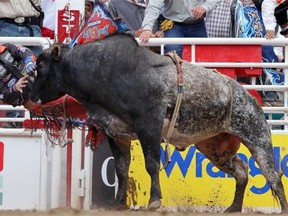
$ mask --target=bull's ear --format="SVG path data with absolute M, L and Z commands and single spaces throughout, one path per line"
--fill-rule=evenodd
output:
M 53 58 L 55 61 L 59 61 L 60 59 L 61 49 L 59 45 L 54 45 L 52 48 L 52 49 L 51 53 Z

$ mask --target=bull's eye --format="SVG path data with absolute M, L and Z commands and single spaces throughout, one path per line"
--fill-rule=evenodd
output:
M 44 62 L 42 61 L 37 63 L 37 68 L 40 69 L 44 67 Z

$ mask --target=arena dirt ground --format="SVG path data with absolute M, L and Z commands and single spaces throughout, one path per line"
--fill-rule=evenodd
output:
M 273 214 L 253 213 L 235 213 L 231 214 L 223 213 L 208 213 L 186 212 L 178 212 L 156 211 L 149 211 L 141 210 L 137 211 L 133 210 L 115 211 L 101 210 L 81 211 L 73 209 L 67 208 L 62 208 L 60 209 L 56 209 L 50 210 L 46 212 L 42 211 L 43 212 L 35 211 L 1 211 L 0 209 L 0 216 L 193 216 L 227 216 L 231 215 L 232 216 L 265 215 L 288 215 L 286 214 Z

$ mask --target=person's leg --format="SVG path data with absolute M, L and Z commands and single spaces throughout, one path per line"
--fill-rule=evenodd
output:
M 206 28 L 204 20 L 200 21 L 199 23 L 187 25 L 187 26 L 184 30 L 184 37 L 208 37 Z
M 16 37 L 20 36 L 18 34 L 18 26 L 14 25 L 3 20 L 0 20 L 0 37 Z
M 202 20 L 202 21 L 196 24 L 188 24 L 174 23 L 173 28 L 164 32 L 164 37 L 207 37 L 207 33 L 204 20 Z M 172 50 L 176 50 L 177 54 L 182 58 L 182 45 L 166 45 L 165 47 L 165 51 L 166 53 Z
M 18 33 L 17 33 L 19 37 L 42 37 L 41 30 L 38 26 L 32 25 L 28 26 L 18 26 Z M 30 49 L 31 49 L 35 56 L 38 56 L 43 50 L 44 49 L 40 46 L 25 46 Z
M 42 37 L 42 35 L 40 27 L 35 25 L 33 25 L 31 26 L 33 33 L 33 37 Z M 39 46 L 29 46 L 30 50 L 31 49 L 35 56 L 37 56 L 43 51 L 43 47 Z
M 185 26 L 185 25 L 178 23 L 174 23 L 173 27 L 170 30 L 164 31 L 164 37 L 172 37 L 176 38 L 179 37 L 183 37 L 182 30 Z M 175 45 L 173 44 L 169 45 L 169 44 L 165 46 L 165 53 L 170 52 L 168 51 L 176 50 L 177 54 L 182 58 L 182 45 Z
M 23 25 L 23 26 L 10 23 L 3 20 L 0 20 L 0 37 L 42 37 L 41 30 L 38 26 L 33 25 L 29 26 Z M 28 48 L 32 50 L 32 51 L 37 57 L 43 50 L 44 49 L 40 46 L 27 46 Z

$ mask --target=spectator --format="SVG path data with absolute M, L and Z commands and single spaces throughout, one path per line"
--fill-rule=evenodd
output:
M 147 6 L 147 4 L 146 0 L 110 0 L 108 5 L 108 9 L 114 19 L 122 19 L 125 24 L 126 24 L 128 30 L 127 32 L 135 37 L 139 37 L 142 32 L 141 28 L 145 13 L 145 10 Z M 158 23 L 155 23 L 155 24 L 152 29 L 152 31 L 157 37 L 162 36 L 162 32 L 157 32 L 158 30 Z
M 40 6 L 40 0 L 6 0 L 4 1 L 0 1 L 0 37 L 41 37 L 41 31 L 42 23 L 44 16 Z M 35 54 L 39 54 L 42 50 L 42 47 L 29 47 Z
M 6 0 L 4 1 L 0 1 L 0 37 L 41 37 L 41 31 L 42 23 L 44 15 L 40 6 L 40 0 Z M 15 111 L 6 111 L 6 117 L 13 117 L 22 116 L 23 114 L 19 112 Z M 28 48 L 30 48 L 33 52 L 36 55 L 40 54 L 43 49 L 39 46 L 32 46 Z
M 152 29 L 154 24 L 161 13 L 165 19 L 161 24 L 161 26 L 164 31 L 164 37 L 207 37 L 207 34 L 204 19 L 205 15 L 217 7 L 222 0 L 194 0 L 188 1 L 180 0 L 182 1 L 168 0 L 159 0 L 157 1 L 151 1 L 149 2 L 145 12 L 145 16 L 142 25 L 143 32 L 141 34 L 139 38 L 144 43 L 149 41 L 149 39 L 153 34 Z M 168 52 L 172 50 L 176 50 L 177 54 L 182 58 L 182 45 L 165 45 L 165 51 Z
M 209 12 L 206 17 L 205 19 L 205 23 L 207 31 L 208 37 L 216 37 L 214 38 L 223 37 L 231 37 L 232 35 L 232 24 L 231 9 L 230 11 L 232 0 L 221 0 L 220 4 L 214 10 Z
M 278 28 L 278 27 L 275 16 L 274 17 L 274 12 L 275 8 L 280 4 L 275 0 L 263 0 L 261 8 L 262 16 L 264 25 L 266 30 L 266 35 L 264 36 L 268 39 L 272 39 L 276 37 L 277 36 Z M 287 15 L 286 16 L 287 18 Z
M 43 22 L 43 27 L 42 25 L 41 32 L 43 37 L 49 37 L 50 39 L 54 39 L 55 35 L 55 27 L 56 17 L 55 13 L 56 5 L 56 1 L 54 0 L 41 0 L 41 6 L 45 15 Z
M 277 1 L 273 0 L 263 0 L 261 7 L 262 16 L 264 25 L 266 30 L 266 35 L 264 36 L 268 39 L 272 39 L 276 37 L 283 37 L 279 32 L 279 25 L 277 25 L 276 19 L 274 15 L 274 11 L 275 9 L 279 4 Z M 283 53 L 283 47 L 274 47 L 274 52 L 278 57 L 280 63 L 284 58 Z
M 28 96 L 32 81 L 32 77 L 28 77 L 29 74 L 33 76 L 36 68 L 35 62 L 36 58 L 31 50 L 20 45 L 16 45 L 7 43 L 0 45 L 0 99 L 5 103 L 14 106 L 18 106 L 22 105 L 28 101 Z M 14 122 L 9 122 L 2 126 L 5 127 L 20 127 L 20 125 Z M 24 88 L 28 85 L 29 88 Z
M 288 1 L 286 0 L 277 0 L 278 4 L 279 3 L 275 9 L 274 14 L 276 19 L 277 25 L 278 23 L 281 29 L 281 31 L 280 33 L 286 37 L 288 37 L 288 21 L 287 17 Z
M 235 31 L 236 37 L 249 38 L 255 37 L 262 38 L 266 36 L 266 32 L 261 14 L 261 9 L 257 8 L 253 2 L 254 1 L 250 1 L 238 0 L 236 5 L 235 16 Z M 259 78 L 258 83 L 267 85 L 276 84 L 280 84 L 274 82 L 281 82 L 282 78 L 281 79 L 281 74 L 276 71 L 270 68 L 263 68 L 263 72 L 261 77 Z M 278 62 L 279 60 L 272 46 L 262 45 L 262 62 Z M 283 103 L 279 99 L 279 95 L 274 91 L 264 91 L 259 93 L 263 96 L 263 101 L 272 105 L 280 105 Z
M 85 0 L 85 11 L 84 9 L 85 13 L 84 18 L 85 22 L 87 22 L 93 11 L 94 3 L 94 1 L 89 0 Z

